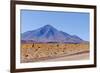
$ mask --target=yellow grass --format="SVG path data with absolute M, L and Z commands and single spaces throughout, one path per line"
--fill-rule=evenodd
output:
M 80 52 L 89 51 L 89 44 L 88 43 L 86 44 L 87 43 L 77 44 L 72 44 L 58 43 L 36 43 L 32 44 L 34 43 L 27 44 L 25 43 L 21 45 L 21 62 L 32 62 L 38 60 L 40 60 L 44 58 L 48 59 L 49 58 L 60 57 L 60 56 L 72 54 Z

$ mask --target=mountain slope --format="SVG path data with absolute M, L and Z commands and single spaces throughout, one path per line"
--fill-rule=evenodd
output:
M 46 25 L 38 29 L 30 31 L 25 32 L 21 34 L 21 40 L 24 41 L 38 42 L 58 42 L 71 43 L 80 43 L 85 41 L 83 40 L 77 36 L 75 35 L 71 35 L 62 31 L 60 31 L 50 25 Z

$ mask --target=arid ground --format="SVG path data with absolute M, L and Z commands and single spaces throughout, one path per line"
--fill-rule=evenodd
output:
M 43 62 L 48 61 L 46 62 L 51 61 L 60 61 L 75 60 L 82 60 L 89 59 L 89 43 L 72 44 L 62 43 L 22 43 L 21 46 L 21 63 L 36 62 L 41 61 Z

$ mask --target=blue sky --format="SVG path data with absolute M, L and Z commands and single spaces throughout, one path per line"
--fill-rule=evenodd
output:
M 89 13 L 84 13 L 80 12 L 82 13 L 76 12 L 63 12 L 47 11 L 43 11 L 27 10 L 21 10 L 21 33 L 28 31 L 37 29 L 48 24 L 49 24 L 56 28 L 57 29 L 65 32 L 72 35 L 76 35 L 83 39 L 84 40 L 90 41 L 89 40 L 89 15 L 90 17 Z

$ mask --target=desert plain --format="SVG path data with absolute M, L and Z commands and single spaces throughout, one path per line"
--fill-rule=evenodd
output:
M 20 60 L 21 58 L 21 63 L 23 63 L 36 62 L 43 61 L 41 62 L 56 61 L 62 61 L 77 60 L 85 60 L 89 59 L 89 43 L 77 43 L 79 44 L 75 43 L 22 43 L 21 46 L 21 55 Z

